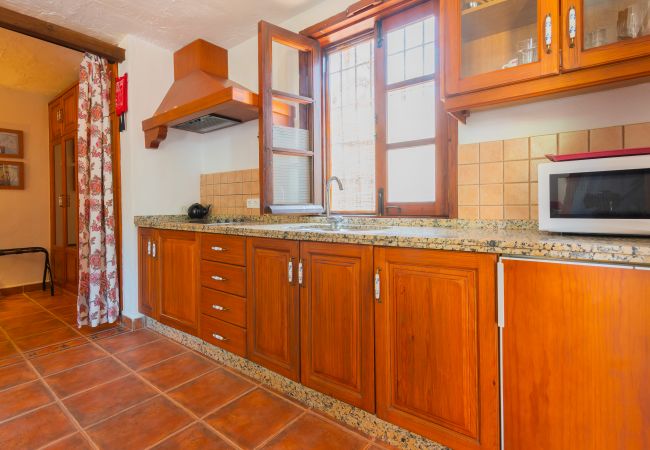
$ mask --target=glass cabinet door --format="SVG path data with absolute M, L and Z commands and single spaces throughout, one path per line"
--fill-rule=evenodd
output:
M 67 246 L 77 246 L 77 212 L 78 194 L 76 186 L 77 184 L 75 141 L 75 135 L 64 139 L 66 178 L 65 176 L 66 217 L 67 239 Z
M 559 11 L 558 2 L 546 0 L 458 0 L 447 2 L 445 17 L 447 21 L 446 39 L 448 50 L 446 59 L 447 67 L 447 94 L 456 94 L 498 86 L 559 72 L 559 23 Z
M 65 225 L 65 201 L 64 182 L 65 170 L 62 151 L 61 144 L 58 142 L 51 147 L 53 166 L 52 170 L 53 182 L 52 200 L 53 204 L 54 226 L 54 240 L 53 245 L 57 247 L 61 247 L 65 245 L 66 234 Z
M 564 26 L 563 65 L 566 69 L 580 68 L 609 63 L 650 54 L 650 0 L 563 0 L 563 12 L 566 19 Z

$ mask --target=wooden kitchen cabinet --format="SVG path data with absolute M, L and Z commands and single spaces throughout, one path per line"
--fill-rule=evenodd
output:
M 375 408 L 374 391 L 374 301 L 372 296 L 373 282 L 373 254 L 371 246 L 306 242 L 301 242 L 300 254 L 303 267 L 303 280 L 300 291 L 301 345 L 301 382 L 307 386 L 373 413 Z
M 298 277 L 299 243 L 295 241 L 276 239 L 252 238 L 247 240 L 247 262 L 248 266 L 247 283 L 247 350 L 249 359 L 295 381 L 300 380 L 299 294 Z
M 139 228 L 139 311 L 174 328 L 194 335 L 198 335 L 200 306 L 199 301 L 200 280 L 199 275 L 199 243 L 196 233 L 192 232 Z
M 504 444 L 504 449 L 646 449 L 650 440 L 649 390 L 650 362 L 647 352 L 650 344 L 650 271 L 623 267 L 569 264 L 515 260 L 505 260 L 504 265 L 505 321 L 502 332 Z
M 486 254 L 375 247 L 374 264 L 379 283 L 379 294 L 375 304 L 376 404 L 379 417 L 455 449 L 497 449 L 499 445 L 498 346 L 495 291 L 496 256 Z

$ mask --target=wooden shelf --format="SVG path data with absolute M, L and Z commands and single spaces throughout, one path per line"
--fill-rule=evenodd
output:
M 537 5 L 535 0 L 489 0 L 475 7 L 467 9 L 461 11 L 462 29 L 462 41 L 465 42 L 479 39 L 486 36 L 493 35 L 526 26 L 536 24 L 538 20 L 537 15 Z

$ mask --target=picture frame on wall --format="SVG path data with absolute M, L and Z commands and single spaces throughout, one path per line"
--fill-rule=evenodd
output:
M 4 129 L 0 128 L 0 158 L 15 158 L 20 159 L 24 157 L 23 140 L 23 132 L 19 130 Z
M 24 189 L 24 163 L 16 161 L 0 161 L 0 189 L 9 189 L 20 190 Z

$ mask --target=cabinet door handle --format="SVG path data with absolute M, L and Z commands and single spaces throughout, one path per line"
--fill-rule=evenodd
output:
M 220 341 L 224 342 L 228 341 L 228 339 L 216 333 L 212 333 L 213 338 L 214 338 Z
M 212 307 L 212 309 L 219 311 L 224 311 L 224 312 L 229 310 L 229 309 L 220 305 L 213 304 Z
M 381 303 L 381 295 L 380 274 L 380 268 L 377 268 L 374 277 L 374 296 L 377 303 Z
M 221 252 L 225 251 L 225 249 L 221 247 L 217 246 L 213 246 L 212 245 L 211 250 L 219 252 Z
M 573 5 L 569 8 L 568 15 L 568 24 L 569 48 L 575 48 L 575 39 L 577 35 L 577 20 L 576 9 Z
M 153 244 L 152 242 L 152 254 L 153 258 L 156 258 L 157 256 L 157 252 L 156 248 L 157 248 L 155 241 Z
M 289 284 L 293 284 L 293 258 L 290 258 L 289 262 L 288 263 L 288 280 Z
M 303 264 L 302 259 L 299 260 L 298 271 L 298 282 L 301 287 L 303 284 Z
M 211 278 L 212 280 L 217 281 L 226 281 L 226 279 L 217 275 L 212 275 Z
M 152 241 L 148 240 L 147 247 L 147 255 L 151 255 L 151 253 L 152 247 L 151 242 Z
M 550 13 L 546 15 L 544 22 L 544 37 L 546 53 L 549 54 L 551 53 L 552 45 L 552 18 Z

